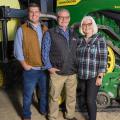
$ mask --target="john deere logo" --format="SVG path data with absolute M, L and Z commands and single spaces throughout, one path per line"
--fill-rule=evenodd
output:
M 120 6 L 116 6 L 118 5 L 114 6 L 114 8 L 120 9 Z
M 57 6 L 63 6 L 74 5 L 78 4 L 81 0 L 57 0 Z

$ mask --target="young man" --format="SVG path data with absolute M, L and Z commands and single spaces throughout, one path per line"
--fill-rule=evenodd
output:
M 73 116 L 75 116 L 75 112 L 76 96 L 76 89 L 77 85 L 76 72 L 76 50 L 78 37 L 77 36 L 74 32 L 74 31 L 67 27 L 70 21 L 70 16 L 69 11 L 65 9 L 62 9 L 57 12 L 57 14 L 58 26 L 49 30 L 45 35 L 43 40 L 42 49 L 43 61 L 48 70 L 50 74 L 50 93 L 49 110 L 49 114 L 48 116 L 49 120 L 58 120 L 58 114 L 59 110 L 58 99 L 64 86 L 65 86 L 66 100 L 66 110 L 67 108 L 66 115 L 66 119 L 69 120 L 78 120 Z
M 35 3 L 31 3 L 28 7 L 28 18 L 27 22 L 20 27 L 17 31 L 14 44 L 14 54 L 17 60 L 19 61 L 23 68 L 24 69 L 23 74 L 23 79 L 24 77 L 23 84 L 23 120 L 31 120 L 31 114 L 30 107 L 32 102 L 32 98 L 33 92 L 36 86 L 37 83 L 40 90 L 40 94 L 39 109 L 40 113 L 45 115 L 46 113 L 47 115 L 47 78 L 42 61 L 41 52 L 41 45 L 43 34 L 47 29 L 47 27 L 46 27 L 39 22 L 39 18 L 41 13 L 40 10 L 39 5 Z

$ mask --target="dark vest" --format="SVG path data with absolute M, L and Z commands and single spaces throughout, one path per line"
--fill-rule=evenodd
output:
M 58 71 L 57 73 L 61 75 L 71 75 L 75 73 L 76 73 L 76 50 L 78 37 L 76 33 L 71 30 L 69 32 L 70 36 L 69 37 L 69 45 L 66 38 L 60 33 L 58 29 L 60 28 L 57 27 L 55 28 L 53 28 L 49 30 L 51 37 L 52 41 L 51 39 L 50 57 L 50 61 L 53 67 L 60 69 L 59 73 Z

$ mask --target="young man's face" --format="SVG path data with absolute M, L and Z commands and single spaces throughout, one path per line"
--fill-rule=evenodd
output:
M 62 11 L 64 12 L 60 12 L 58 16 L 58 23 L 60 27 L 67 27 L 70 21 L 70 17 L 68 12 L 66 11 Z
M 31 22 L 35 24 L 39 22 L 40 12 L 39 8 L 37 7 L 30 7 L 28 11 L 28 17 Z

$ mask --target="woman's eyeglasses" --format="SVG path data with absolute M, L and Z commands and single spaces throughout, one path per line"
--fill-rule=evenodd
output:
M 85 26 L 90 27 L 91 27 L 92 23 L 93 22 L 89 23 L 87 23 L 85 24 L 86 23 L 82 24 L 83 27 L 87 27 Z

